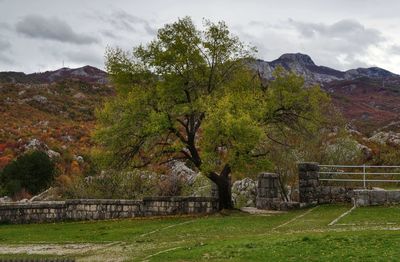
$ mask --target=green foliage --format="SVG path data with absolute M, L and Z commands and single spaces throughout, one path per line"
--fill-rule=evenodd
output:
M 177 176 L 162 175 L 154 173 L 135 170 L 132 171 L 111 171 L 103 172 L 99 175 L 89 176 L 77 176 L 72 179 L 71 183 L 62 187 L 62 194 L 67 198 L 107 199 L 141 199 L 146 196 L 167 196 L 186 195 L 197 190 L 197 186 L 188 186 L 185 180 Z
M 36 194 L 47 188 L 53 180 L 56 172 L 55 165 L 47 155 L 47 154 L 41 151 L 32 151 L 19 157 L 4 168 L 0 174 L 0 180 L 5 194 L 14 195 L 24 190 L 25 190 L 31 194 Z
M 98 124 L 94 137 L 102 147 L 103 156 L 101 161 L 104 165 L 116 168 L 133 167 L 142 167 L 167 162 L 172 159 L 185 159 L 207 176 L 220 171 L 227 167 L 234 173 L 253 173 L 271 168 L 271 162 L 266 158 L 269 144 L 276 142 L 274 138 L 284 141 L 286 132 L 295 132 L 309 135 L 319 129 L 324 122 L 323 116 L 325 107 L 330 105 L 327 95 L 317 87 L 306 87 L 302 78 L 279 68 L 275 74 L 275 79 L 265 86 L 249 65 L 253 62 L 254 48 L 245 45 L 229 32 L 228 28 L 223 22 L 213 23 L 205 20 L 203 32 L 197 29 L 190 18 L 186 17 L 164 27 L 159 30 L 156 39 L 145 46 L 136 47 L 132 54 L 118 49 L 108 49 L 106 53 L 106 66 L 113 82 L 117 87 L 117 96 L 105 104 L 104 108 L 97 112 Z
M 182 191 L 182 195 L 187 196 L 205 197 L 209 197 L 212 190 L 212 182 L 207 178 L 203 175 L 197 175 L 195 179 L 193 183 L 194 184 L 189 185 L 188 183 L 184 183 L 183 186 Z

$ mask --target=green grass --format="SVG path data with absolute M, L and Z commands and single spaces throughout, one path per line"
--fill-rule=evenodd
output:
M 379 225 L 396 224 L 400 225 L 400 206 L 379 206 L 375 207 L 368 207 L 358 208 L 353 211 L 350 216 L 345 217 L 339 222 L 345 224 L 369 225 Z
M 400 260 L 400 230 L 400 206 L 358 208 L 338 221 L 336 225 L 328 226 L 330 222 L 352 207 L 348 205 L 324 205 L 311 209 L 303 209 L 281 214 L 267 215 L 250 215 L 235 211 L 203 217 L 175 217 L 151 219 L 134 219 L 107 221 L 29 225 L 0 225 L 0 247 L 19 245 L 42 245 L 51 244 L 64 245 L 70 243 L 94 243 L 107 246 L 85 252 L 77 249 L 75 253 L 63 255 L 87 261 L 107 261 L 119 258 L 125 261 L 228 261 L 377 261 L 393 261 Z M 33 258 L 37 255 L 19 253 L 19 257 Z M 9 259 L 13 255 L 7 254 L 0 257 Z

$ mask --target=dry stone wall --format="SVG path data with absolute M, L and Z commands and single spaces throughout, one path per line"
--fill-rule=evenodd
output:
M 313 162 L 309 163 L 298 163 L 299 181 L 299 199 L 301 203 L 308 204 L 336 203 L 347 202 L 351 202 L 353 195 L 353 188 L 348 188 L 341 186 L 335 186 L 327 185 L 323 183 L 319 180 L 319 164 Z
M 349 202 L 354 202 L 355 205 L 360 206 L 395 204 L 400 204 L 400 190 L 377 190 L 357 189 L 340 186 L 335 186 L 324 184 L 319 179 L 319 167 L 318 163 L 299 163 L 299 198 L 301 203 L 306 205 L 315 204 Z
M 27 223 L 54 222 L 72 220 L 76 221 L 83 220 L 96 220 L 156 216 L 191 214 L 212 213 L 218 211 L 218 201 L 216 198 L 202 197 L 148 197 L 141 200 L 124 200 L 86 199 L 79 199 L 62 201 L 44 202 L 20 203 L 9 203 L 0 205 L 0 223 L 16 223 L 14 224 Z
M 361 189 L 359 190 L 354 190 L 354 204 L 357 206 L 365 206 L 378 205 L 399 204 L 400 202 L 400 191 L 398 190 L 371 190 Z

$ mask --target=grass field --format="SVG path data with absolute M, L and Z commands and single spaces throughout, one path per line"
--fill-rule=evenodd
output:
M 93 222 L 77 222 L 33 225 L 0 225 L 0 258 L 74 258 L 80 261 L 219 261 L 389 261 L 400 261 L 400 206 L 356 208 L 330 226 L 331 222 L 350 209 L 351 205 L 324 205 L 312 208 L 299 210 L 281 214 L 272 214 L 252 215 L 236 211 L 222 213 L 204 217 L 179 217 L 144 219 L 134 219 Z

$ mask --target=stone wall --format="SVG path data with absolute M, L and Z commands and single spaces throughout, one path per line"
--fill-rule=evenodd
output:
M 45 202 L 18 203 L 0 204 L 0 223 L 26 223 L 49 222 L 55 222 L 69 220 L 94 220 L 156 216 L 187 214 L 191 214 L 212 213 L 218 211 L 218 200 L 215 198 L 201 197 L 148 197 L 141 200 L 129 200 L 81 199 L 61 201 Z
M 0 204 L 0 223 L 22 223 L 52 221 L 60 221 L 66 219 L 66 206 L 65 202 L 61 201 L 55 201 L 51 202 L 39 202 L 11 204 Z
M 354 189 L 352 188 L 341 186 L 334 186 L 326 185 L 320 182 L 320 194 L 318 199 L 318 203 L 322 204 L 325 203 L 343 203 L 352 202 L 352 200 L 354 193 Z
M 128 218 L 140 216 L 143 209 L 142 206 L 142 201 L 128 200 L 111 200 L 103 199 L 105 200 L 87 199 L 76 199 L 72 200 L 65 200 L 65 220 L 73 220 L 77 221 L 82 220 L 100 220 L 107 219 L 124 218 Z
M 298 163 L 299 181 L 299 200 L 301 203 L 308 204 L 336 203 L 347 202 L 351 202 L 353 195 L 353 188 L 349 188 L 342 186 L 335 186 L 329 185 L 319 180 L 319 167 L 318 163 L 310 163 Z
M 354 190 L 354 204 L 357 206 L 383 205 L 392 204 L 399 204 L 400 202 L 400 190 L 371 190 L 361 189 L 359 190 Z

